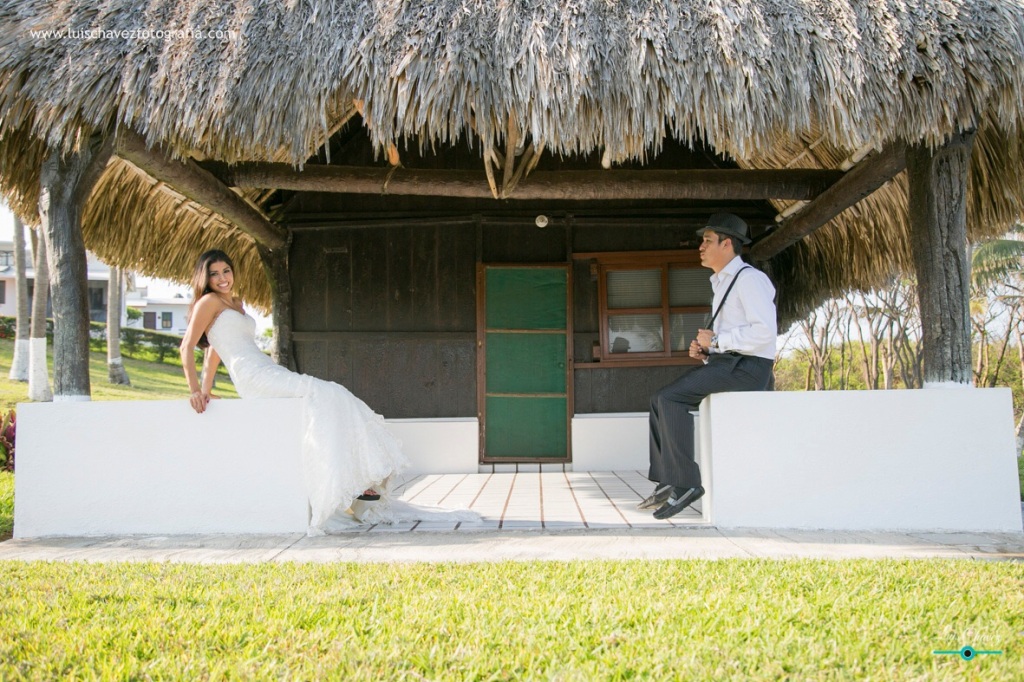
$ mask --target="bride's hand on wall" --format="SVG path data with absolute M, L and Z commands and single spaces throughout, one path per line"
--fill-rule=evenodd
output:
M 190 396 L 190 404 L 195 411 L 200 414 L 204 412 L 208 403 L 213 396 L 208 393 L 199 391 L 195 391 Z

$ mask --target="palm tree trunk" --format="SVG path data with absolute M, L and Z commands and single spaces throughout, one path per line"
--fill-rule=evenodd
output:
M 24 225 L 18 216 L 14 216 L 14 258 L 16 282 L 16 333 L 14 353 L 9 378 L 16 381 L 27 382 L 29 377 L 29 308 L 25 261 L 26 255 Z
M 49 382 L 47 359 L 46 314 L 49 295 L 49 271 L 46 253 L 45 238 L 44 232 L 40 229 L 32 232 L 34 267 L 34 282 L 29 349 L 30 353 L 29 368 L 29 399 L 35 401 L 51 401 L 53 397 Z
M 112 266 L 108 286 L 107 325 L 107 347 L 108 379 L 111 384 L 130 385 L 130 380 L 121 358 L 120 347 L 121 314 L 125 276 L 124 270 Z

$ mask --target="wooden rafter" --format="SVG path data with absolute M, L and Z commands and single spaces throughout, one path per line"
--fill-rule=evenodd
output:
M 823 192 L 844 175 L 841 171 L 806 169 L 773 170 L 702 169 L 694 170 L 537 171 L 523 180 L 517 171 L 511 179 L 519 184 L 511 198 L 522 200 L 709 199 L 745 200 L 782 199 L 811 199 Z M 476 171 L 307 165 L 301 172 L 286 164 L 246 163 L 231 165 L 215 162 L 200 162 L 200 166 L 218 178 L 224 185 L 243 188 L 274 188 L 295 191 L 441 196 L 469 198 L 492 198 L 491 183 L 495 177 Z
M 862 200 L 901 172 L 906 165 L 904 144 L 893 144 L 876 153 L 871 154 L 844 174 L 835 183 L 812 200 L 798 212 L 783 221 L 777 228 L 755 243 L 750 253 L 752 259 L 759 261 L 767 260 L 814 232 L 848 208 Z
M 259 243 L 271 249 L 283 247 L 286 243 L 286 231 L 273 223 L 261 212 L 239 196 L 212 174 L 192 161 L 180 161 L 172 159 L 157 149 L 150 149 L 143 138 L 132 130 L 121 130 L 118 135 L 115 150 L 116 154 L 134 165 L 155 179 L 166 184 L 189 199 L 228 220 Z

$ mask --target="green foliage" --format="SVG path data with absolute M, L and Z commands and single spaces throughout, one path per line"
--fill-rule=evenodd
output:
M 106 352 L 106 324 L 92 321 L 90 322 L 89 341 L 90 350 L 94 352 Z
M 2 419 L 0 419 L 0 471 L 14 471 L 15 465 L 16 431 L 16 411 L 12 408 L 4 413 Z
M 128 306 L 126 309 L 126 313 L 127 319 L 129 323 L 135 322 L 143 317 L 142 311 L 135 307 Z
M 181 341 L 181 337 L 163 333 L 149 332 L 147 338 L 149 344 L 152 351 L 156 356 L 157 363 L 163 363 L 168 354 L 175 355 L 180 347 Z
M 0 541 L 9 538 L 13 530 L 14 508 L 14 476 L 12 472 L 0 470 Z
M 476 564 L 337 564 L 186 565 L 163 563 L 108 564 L 0 562 L 0 679 L 67 679 L 606 680 L 821 680 L 1020 679 L 1024 650 L 1018 646 L 1024 626 L 1024 565 L 1008 562 L 924 561 L 692 560 L 666 561 L 497 562 Z M 936 656 L 932 651 L 957 649 L 966 644 L 1004 653 L 964 662 L 959 656 Z
M 1020 491 L 1020 496 L 1023 503 L 1024 501 L 1024 457 L 1018 456 L 1017 460 L 1018 466 L 1019 479 Z
M 122 332 L 121 348 L 123 356 L 132 357 L 137 356 L 142 346 L 142 330 L 128 327 L 123 327 Z
M 972 285 L 976 290 L 986 290 L 998 283 L 1003 283 L 1012 275 L 1019 274 L 1024 266 L 1024 224 L 1018 222 L 1005 237 L 990 239 L 977 245 L 972 251 L 971 275 Z

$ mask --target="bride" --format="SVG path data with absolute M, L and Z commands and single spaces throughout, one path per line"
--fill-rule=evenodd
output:
M 342 385 L 293 372 L 274 363 L 255 343 L 255 320 L 244 312 L 242 301 L 233 294 L 234 267 L 231 258 L 221 250 L 211 250 L 201 254 L 192 278 L 193 296 L 187 329 L 179 349 L 190 394 L 189 402 L 197 413 L 203 413 L 216 396 L 211 393 L 214 373 L 222 360 L 241 398 L 303 398 L 304 435 L 302 444 L 303 476 L 311 508 L 309 534 L 316 535 L 355 524 L 417 520 L 478 520 L 480 516 L 467 510 L 443 510 L 404 503 L 393 498 L 392 487 L 397 475 L 410 464 L 393 435 L 388 431 L 383 419 Z M 202 382 L 197 377 L 194 348 L 206 349 Z

